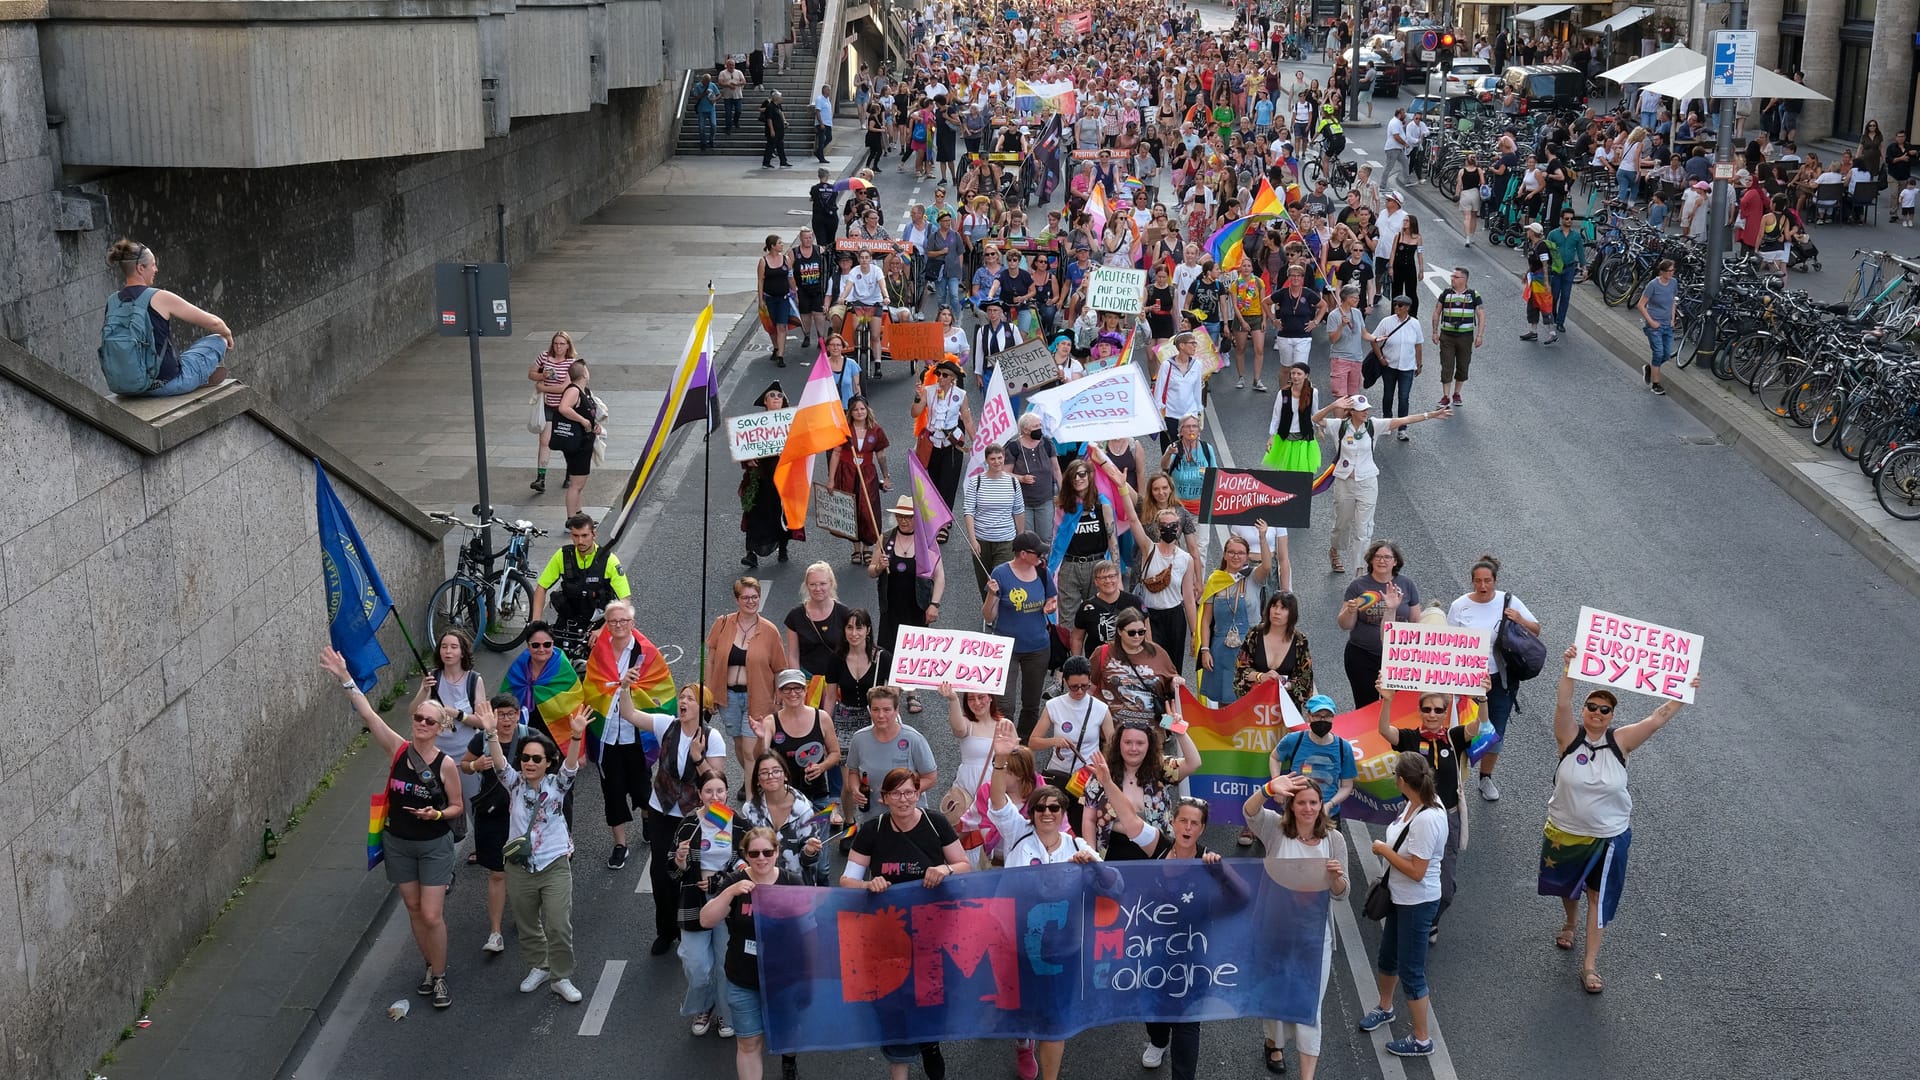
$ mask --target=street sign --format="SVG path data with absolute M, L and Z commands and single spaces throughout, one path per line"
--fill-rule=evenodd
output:
M 1426 30 L 1421 37 L 1421 45 L 1424 50 L 1432 50 L 1438 47 L 1439 40 L 1439 36 L 1437 32 L 1433 30 Z
M 1716 180 L 1724 182 L 1732 182 L 1735 172 L 1735 165 L 1732 160 L 1715 163 L 1714 174 Z
M 1714 99 L 1742 99 L 1753 97 L 1754 64 L 1757 52 L 1757 30 L 1716 30 L 1713 37 L 1711 59 L 1711 74 L 1708 83 L 1708 97 Z
M 439 336 L 464 336 L 468 333 L 469 311 L 469 290 L 462 263 L 437 263 L 434 269 L 435 297 L 434 304 Z M 509 307 L 509 276 L 506 264 L 498 263 L 477 264 L 478 308 L 481 313 L 473 328 L 481 336 L 511 336 L 512 328 Z

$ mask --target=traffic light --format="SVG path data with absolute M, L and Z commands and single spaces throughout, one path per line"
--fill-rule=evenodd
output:
M 1438 66 L 1443 73 L 1451 67 L 1454 57 L 1454 52 L 1456 39 L 1454 34 L 1450 32 L 1443 32 L 1439 38 L 1439 48 L 1437 52 Z
M 1443 32 L 1440 38 L 1440 44 L 1442 48 L 1450 50 L 1455 47 L 1456 40 L 1454 35 L 1450 32 Z

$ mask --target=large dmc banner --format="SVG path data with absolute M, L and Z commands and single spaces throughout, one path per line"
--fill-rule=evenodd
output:
M 966 1039 L 1064 1039 L 1088 1028 L 1132 1021 L 1202 1021 L 1254 1016 L 1307 1024 L 1318 1022 L 1321 958 L 1330 915 L 1324 861 L 1229 859 L 1214 865 L 1189 860 L 1035 866 L 955 875 L 933 889 L 909 882 L 875 895 L 862 889 L 764 886 L 754 890 L 754 912 L 768 1047 L 778 1053 Z

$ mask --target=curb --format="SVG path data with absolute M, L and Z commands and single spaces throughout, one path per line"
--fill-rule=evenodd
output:
M 1877 524 L 1854 511 L 1760 441 L 1774 429 L 1774 422 L 1758 411 L 1719 392 L 1717 377 L 1695 365 L 1686 369 L 1671 368 L 1663 378 L 1670 395 L 1725 444 L 1736 449 L 1765 475 L 1898 585 L 1920 600 L 1920 561 L 1902 550 L 1883 534 Z M 1643 365 L 1646 346 L 1625 315 L 1602 304 L 1594 316 L 1581 321 L 1580 327 L 1603 344 L 1608 355 L 1631 371 Z M 1453 204 L 1433 199 L 1431 184 L 1403 186 L 1435 219 L 1444 221 L 1457 236 L 1459 230 L 1446 211 Z M 1518 284 L 1522 275 L 1503 262 L 1500 267 Z

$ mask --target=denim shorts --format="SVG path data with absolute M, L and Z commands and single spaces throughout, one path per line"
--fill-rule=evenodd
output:
M 763 1008 L 760 990 L 740 987 L 723 977 L 725 995 L 736 1037 L 744 1038 L 761 1036 L 764 1032 Z
M 747 692 L 729 689 L 723 702 L 715 715 L 715 719 L 729 738 L 745 738 L 753 736 L 747 717 Z

